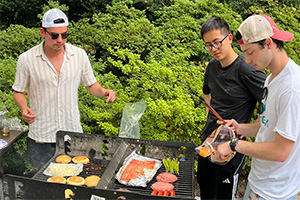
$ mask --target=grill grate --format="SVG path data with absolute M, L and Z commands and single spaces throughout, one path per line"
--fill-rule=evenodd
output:
M 179 168 L 179 175 L 175 175 L 179 178 L 176 182 L 172 183 L 174 185 L 174 189 L 176 196 L 177 197 L 182 195 L 183 196 L 194 196 L 194 193 L 193 178 L 192 178 L 194 175 L 192 170 L 185 170 L 188 169 L 192 169 L 193 167 L 193 163 L 188 161 L 180 161 Z M 150 195 L 152 192 L 151 185 L 156 182 L 156 178 L 155 178 L 157 175 L 166 171 L 164 166 L 162 164 L 162 166 L 157 172 L 152 180 L 148 183 L 146 188 L 140 187 L 134 187 L 128 186 L 121 184 L 116 180 L 115 182 L 114 189 L 126 189 L 134 192 L 138 192 L 143 194 Z

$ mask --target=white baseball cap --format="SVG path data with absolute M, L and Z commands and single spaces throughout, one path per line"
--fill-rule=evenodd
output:
M 242 37 L 238 42 L 240 44 L 247 44 L 260 41 L 269 37 L 282 41 L 290 41 L 292 40 L 294 36 L 292 33 L 280 30 L 272 19 L 268 16 L 260 14 L 261 15 L 253 15 L 249 17 L 243 22 L 242 23 L 238 29 Z
M 68 18 L 67 17 L 64 12 L 63 13 L 60 9 L 54 8 L 48 11 L 43 15 L 42 26 L 43 27 L 45 28 L 58 27 L 68 26 L 69 24 Z

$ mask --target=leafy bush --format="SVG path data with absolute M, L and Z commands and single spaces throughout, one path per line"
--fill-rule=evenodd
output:
M 22 53 L 36 45 L 40 43 L 41 41 L 41 37 L 39 33 L 39 29 L 38 28 L 34 28 L 28 29 L 21 25 L 10 25 L 8 29 L 6 30 L 1 31 L 0 38 L 0 59 L 4 59 L 8 57 L 12 57 L 16 58 Z
M 300 1 L 298 0 L 286 0 L 282 1 L 270 0 L 219 0 L 217 1 L 223 4 L 228 4 L 228 5 L 231 9 L 237 13 L 240 13 L 243 19 L 247 18 L 248 16 L 253 14 L 251 10 L 249 10 L 249 7 L 254 6 L 259 7 L 257 8 L 268 7 L 270 6 L 270 3 L 275 3 L 281 7 L 285 5 L 285 6 L 292 7 L 294 6 L 299 7 L 300 3 Z M 271 9 L 275 7 L 270 7 L 270 9 Z

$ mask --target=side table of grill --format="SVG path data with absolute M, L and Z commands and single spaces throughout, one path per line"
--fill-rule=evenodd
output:
M 3 136 L 0 132 L 0 139 L 2 139 L 6 141 L 7 142 L 7 146 L 4 148 L 0 150 L 0 199 L 2 199 L 3 195 L 3 191 L 2 178 L 4 174 L 3 165 L 3 161 L 2 157 L 5 152 L 10 148 L 11 148 L 16 141 L 22 136 L 23 132 L 24 131 L 16 130 L 10 130 L 10 132 L 9 136 Z
M 5 152 L 10 148 L 11 148 L 16 141 L 22 136 L 23 132 L 19 130 L 10 130 L 10 132 L 9 136 L 2 136 L 4 135 L 0 134 L 0 139 L 2 139 L 6 141 L 8 143 L 6 147 L 0 150 L 0 178 L 2 178 L 4 173 L 3 166 L 3 161 L 2 157 Z

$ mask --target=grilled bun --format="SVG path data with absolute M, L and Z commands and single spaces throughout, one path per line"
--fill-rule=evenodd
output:
M 85 184 L 85 182 L 84 178 L 83 178 L 79 176 L 71 176 L 73 177 L 69 177 L 67 180 L 67 183 L 71 185 L 81 186 Z
M 84 156 L 77 156 L 73 158 L 72 161 L 76 164 L 80 163 L 84 164 L 88 164 L 89 162 L 89 158 L 88 158 Z
M 65 184 L 66 183 L 66 179 L 64 177 L 60 176 L 55 176 L 48 178 L 47 181 L 48 182 L 63 183 Z
M 85 178 L 85 185 L 87 185 L 89 187 L 93 187 L 97 186 L 98 182 L 100 181 L 100 177 L 95 175 L 92 175 Z
M 71 157 L 67 155 L 61 155 L 57 157 L 56 160 L 57 163 L 69 163 L 71 161 Z

